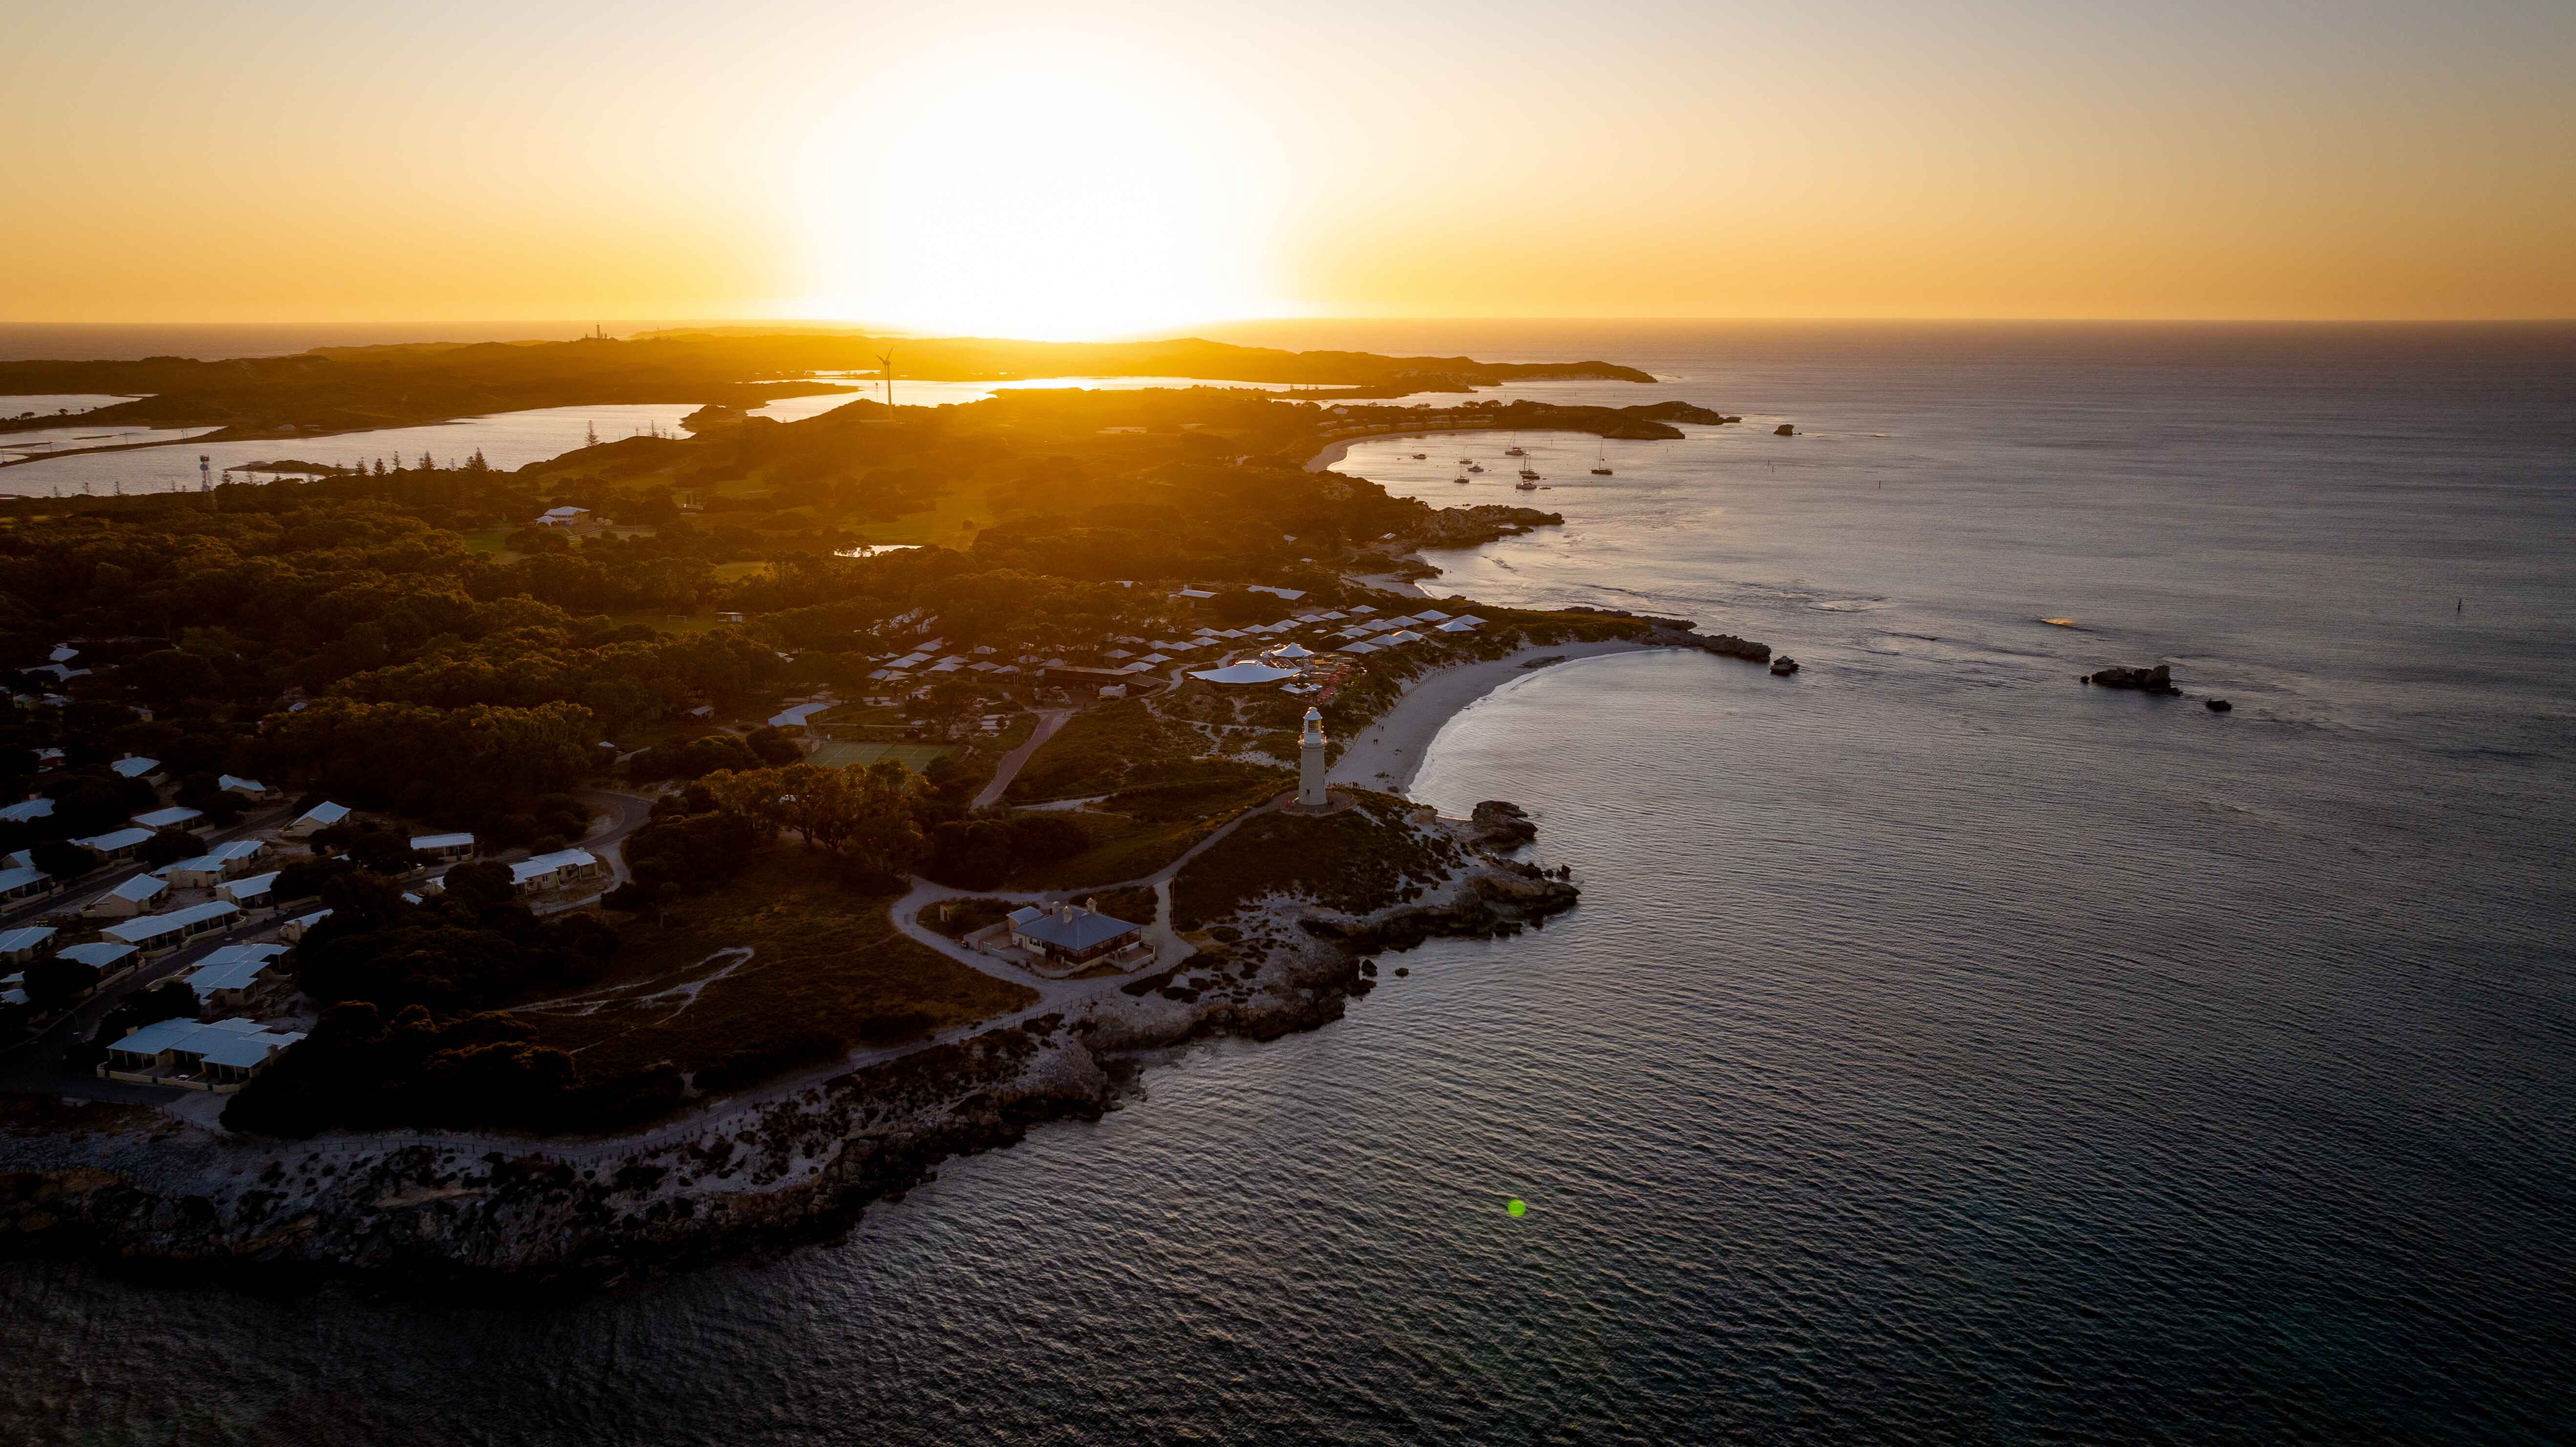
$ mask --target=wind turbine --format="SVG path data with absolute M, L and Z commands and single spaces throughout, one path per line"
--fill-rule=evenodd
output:
M 891 372 L 892 354 L 890 352 L 879 357 L 883 371 L 890 421 L 895 406 Z

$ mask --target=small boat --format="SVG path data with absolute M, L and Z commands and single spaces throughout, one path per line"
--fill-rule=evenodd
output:
M 1515 445 L 1508 447 L 1504 450 L 1504 455 L 1512 457 L 1524 457 L 1528 454 L 1522 447 Z
M 1464 475 L 1459 475 L 1452 480 L 1457 484 L 1465 485 L 1470 483 L 1470 478 Z
M 1459 459 L 1459 464 L 1463 467 L 1472 465 L 1474 460 L 1470 458 L 1463 457 Z
M 1530 490 L 1537 490 L 1538 484 L 1533 481 L 1525 481 L 1518 482 L 1515 486 L 1517 490 L 1527 491 Z
M 1603 476 L 1613 475 L 1613 469 L 1606 465 L 1606 443 L 1596 445 L 1597 461 L 1602 465 L 1597 465 L 1590 471 L 1592 475 Z
M 1480 465 L 1470 464 L 1467 469 L 1468 473 L 1482 474 L 1485 470 Z
M 1519 471 L 1519 477 L 1525 481 L 1536 481 L 1542 476 L 1529 467 L 1523 466 Z
M 1590 470 L 1592 475 L 1608 476 L 1613 475 L 1613 470 L 1607 467 L 1597 467 Z
M 1411 454 L 1413 460 L 1427 460 L 1427 453 L 1419 452 Z

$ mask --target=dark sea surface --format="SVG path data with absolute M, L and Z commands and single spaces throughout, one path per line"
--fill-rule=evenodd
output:
M 1678 380 L 1581 392 L 1623 402 L 1679 396 L 1746 414 L 1746 426 L 1606 449 L 1615 476 L 1595 480 L 1591 439 L 1532 438 L 1550 492 L 1451 484 L 1458 455 L 1498 462 L 1500 438 L 1436 438 L 1421 465 L 1365 443 L 1342 468 L 1445 503 L 1518 501 L 1564 512 L 1567 525 L 1456 557 L 1435 587 L 1499 601 L 1624 602 L 1772 642 L 1807 665 L 1793 680 L 1702 654 L 1612 656 L 1529 675 L 1470 710 L 1442 736 L 1413 792 L 1450 810 L 1507 796 L 1540 816 L 1539 860 L 1575 866 L 1585 903 L 1537 934 L 1387 956 L 1382 987 L 1318 1033 L 1196 1048 L 1145 1076 L 1146 1096 L 1097 1123 L 1051 1126 L 867 1214 L 846 1242 L 546 1310 L 472 1310 L 326 1294 L 283 1302 L 134 1284 L 61 1263 L 0 1264 L 0 1442 L 1442 1443 L 2563 1442 L 2576 1438 L 2576 433 L 2570 329 L 1532 327 L 1381 326 L 1343 345 L 1496 355 L 1606 355 Z M 2159 661 L 2236 712 L 2079 686 L 2079 671 Z

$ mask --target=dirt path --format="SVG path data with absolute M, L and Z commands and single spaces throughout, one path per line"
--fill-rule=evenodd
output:
M 1071 716 L 1072 710 L 1040 710 L 1038 723 L 1029 738 L 1002 759 L 992 780 L 974 799 L 970 807 L 978 810 L 992 807 L 998 803 L 1010 784 L 1031 756 L 1060 730 Z

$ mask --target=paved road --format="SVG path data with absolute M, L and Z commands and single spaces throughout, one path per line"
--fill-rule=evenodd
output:
M 117 866 L 87 877 L 74 890 L 41 897 L 0 911 L 0 926 L 12 927 L 49 914 L 77 911 L 114 888 L 154 867 L 137 863 Z M 209 848 L 291 820 L 292 810 L 284 806 L 246 812 L 236 827 L 202 837 Z
M 1000 761 L 993 779 L 974 799 L 970 807 L 974 809 L 990 808 L 997 804 L 1017 774 L 1036 750 L 1055 735 L 1072 715 L 1071 709 L 1038 711 L 1038 723 L 1029 738 Z

